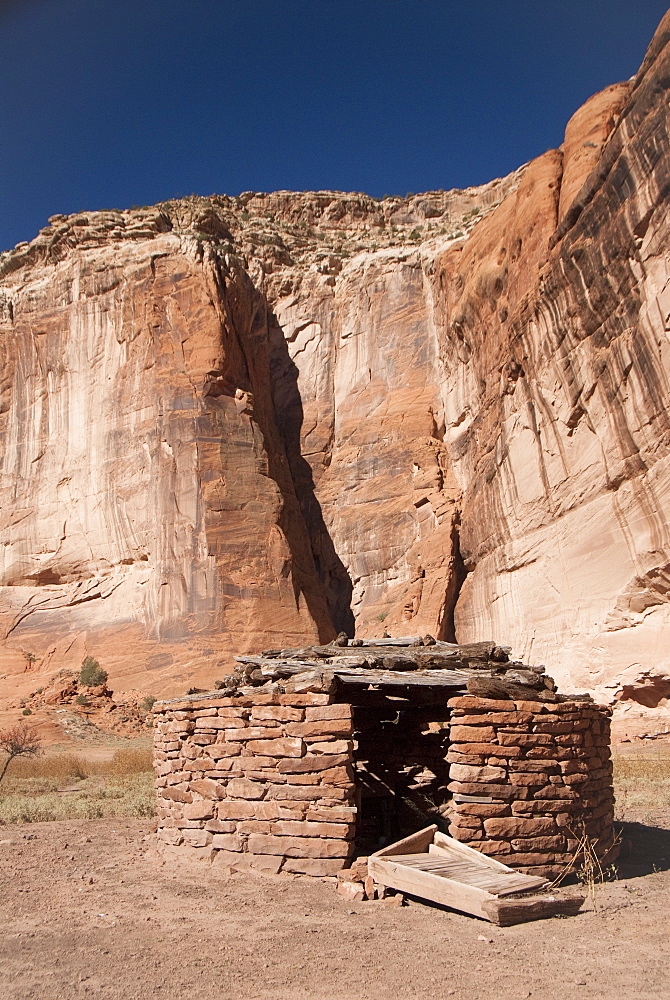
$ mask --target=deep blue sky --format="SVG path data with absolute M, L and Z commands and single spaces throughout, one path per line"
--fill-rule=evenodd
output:
M 590 94 L 636 72 L 668 0 L 279 0 L 0 0 L 0 250 L 34 236 L 50 214 L 153 203 L 174 196 L 288 188 L 358 190 L 377 196 L 482 183 L 561 143 L 565 121 Z

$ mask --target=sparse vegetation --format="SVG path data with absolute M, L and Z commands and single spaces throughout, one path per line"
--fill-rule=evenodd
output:
M 27 716 L 31 715 L 32 711 L 29 707 L 25 707 L 22 711 L 22 715 Z
M 156 813 L 150 747 L 117 749 L 109 760 L 88 760 L 71 753 L 52 753 L 35 761 L 15 760 L 8 772 L 3 788 L 4 794 L 0 800 L 0 824 L 40 822 L 71 819 L 90 819 L 108 816 L 151 817 Z
M 152 695 L 147 695 L 141 703 L 141 710 L 147 714 L 151 712 L 156 701 L 156 697 Z
M 88 699 L 86 695 L 82 693 L 77 695 L 75 700 L 76 704 L 80 706 L 86 706 L 89 704 Z
M 101 668 L 99 662 L 91 656 L 86 656 L 82 662 L 78 680 L 81 685 L 87 687 L 96 687 L 106 683 L 108 676 L 107 672 Z
M 613 755 L 616 808 L 615 815 L 617 820 L 635 819 L 642 822 L 653 819 L 654 813 L 659 810 L 664 810 L 670 808 L 670 754 L 666 748 L 649 748 L 645 755 L 625 756 L 619 752 Z

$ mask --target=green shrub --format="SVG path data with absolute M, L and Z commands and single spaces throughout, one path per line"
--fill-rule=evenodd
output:
M 106 683 L 108 676 L 107 672 L 101 668 L 99 662 L 91 656 L 87 656 L 82 662 L 79 677 L 79 683 L 86 687 L 95 687 Z
M 147 695 L 143 700 L 141 704 L 141 708 L 143 712 L 147 713 L 151 712 L 156 701 L 156 697 L 152 695 Z
M 27 716 L 32 714 L 32 710 L 28 707 L 27 707 L 23 709 L 22 714 L 22 715 Z
M 75 700 L 77 705 L 84 706 L 88 706 L 88 699 L 86 695 L 82 693 L 77 695 Z

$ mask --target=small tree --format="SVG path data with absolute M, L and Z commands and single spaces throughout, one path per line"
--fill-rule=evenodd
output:
M 35 756 L 42 752 L 41 740 L 37 733 L 24 723 L 20 723 L 12 728 L 0 731 L 0 749 L 7 754 L 0 776 L 0 783 L 4 777 L 10 763 L 15 757 L 24 756 Z
M 106 683 L 108 675 L 106 671 L 101 668 L 99 662 L 91 656 L 86 656 L 82 662 L 79 677 L 79 683 L 86 687 L 96 687 Z

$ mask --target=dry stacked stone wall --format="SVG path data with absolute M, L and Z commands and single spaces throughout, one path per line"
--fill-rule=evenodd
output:
M 449 833 L 454 837 L 514 868 L 533 874 L 554 875 L 575 861 L 581 839 L 586 836 L 600 858 L 614 858 L 612 769 L 610 750 L 610 709 L 584 701 L 543 702 L 494 700 L 472 696 L 451 698 L 451 743 L 449 751 L 451 803 Z
M 342 868 L 352 851 L 355 828 L 354 786 L 352 764 L 352 708 L 347 703 L 332 703 L 328 693 L 276 693 L 249 697 L 193 696 L 178 702 L 159 702 L 155 707 L 155 765 L 158 800 L 158 835 L 165 845 L 236 868 L 248 866 L 316 875 L 331 875 Z

